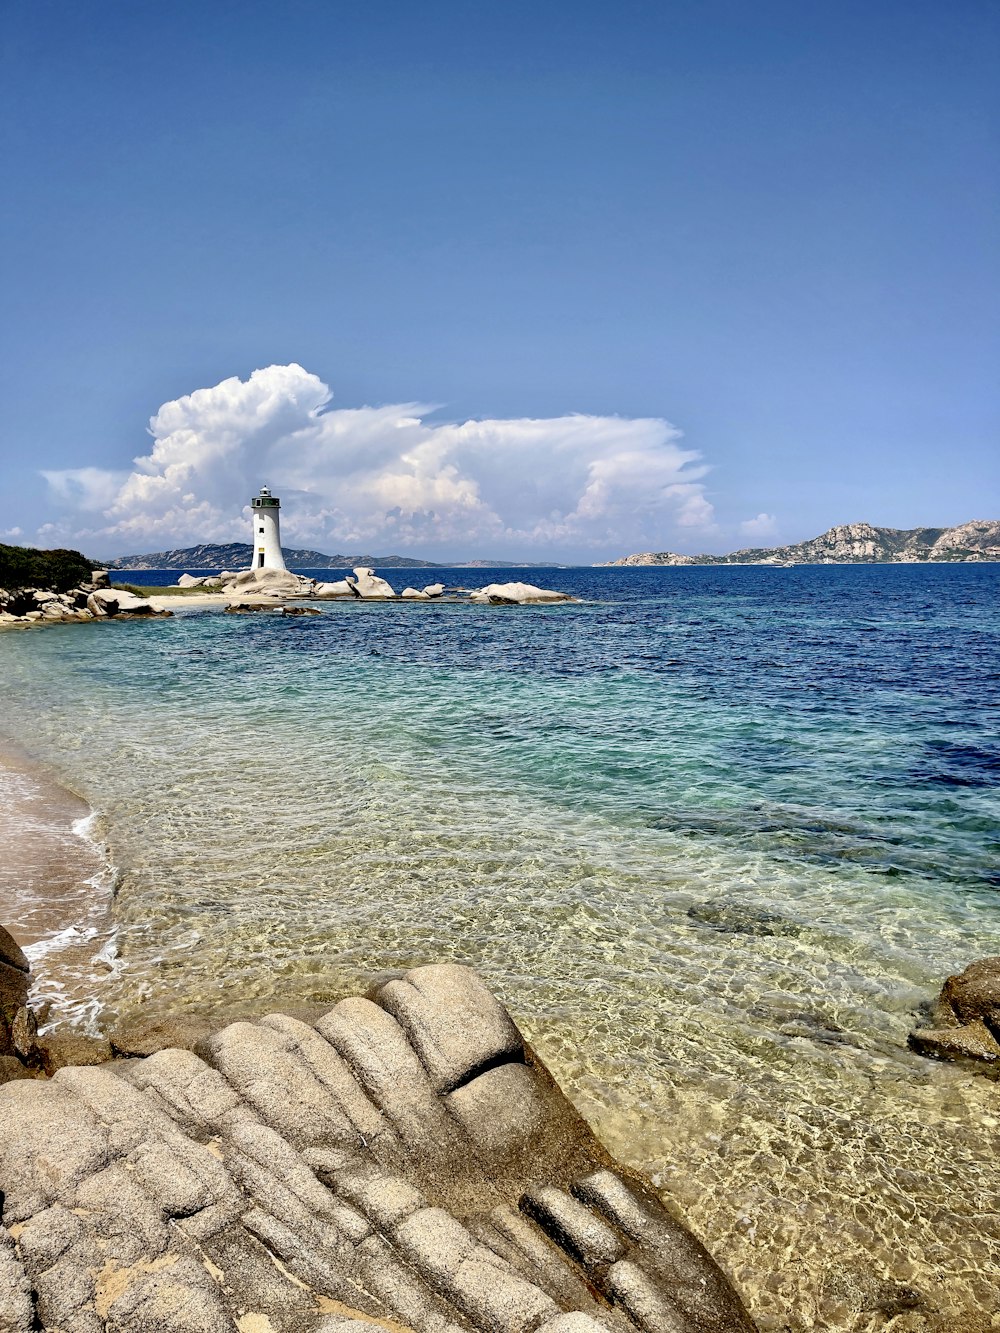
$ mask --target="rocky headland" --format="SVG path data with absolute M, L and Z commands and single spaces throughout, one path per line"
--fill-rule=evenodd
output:
M 974 520 L 952 528 L 919 528 L 903 530 L 860 523 L 836 526 L 817 537 L 797 544 L 768 548 L 746 548 L 723 555 L 683 555 L 667 551 L 636 553 L 606 563 L 611 566 L 763 564 L 769 565 L 819 564 L 976 562 L 1000 560 L 1000 520 Z

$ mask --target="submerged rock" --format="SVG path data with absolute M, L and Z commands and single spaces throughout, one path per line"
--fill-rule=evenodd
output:
M 687 915 L 699 924 L 721 932 L 727 932 L 757 936 L 799 936 L 802 926 L 779 915 L 746 902 L 720 897 L 690 906 Z
M 989 957 L 972 963 L 961 973 L 947 978 L 937 1001 L 929 1027 L 916 1029 L 909 1036 L 907 1044 L 918 1053 L 938 1059 L 968 1061 L 1000 1071 L 1000 957 Z
M 48 1082 L 14 1082 L 1 1088 L 0 1328 L 107 1331 L 316 1333 L 377 1327 L 433 1333 L 597 1333 L 663 1330 L 672 1333 L 752 1333 L 752 1324 L 733 1288 L 707 1252 L 642 1179 L 615 1164 L 527 1045 L 505 1009 L 467 968 L 445 965 L 417 968 L 365 998 L 345 999 L 311 1025 L 285 1015 L 234 1023 L 197 1043 L 197 1051 L 173 1049 L 96 1068 L 63 1068 Z

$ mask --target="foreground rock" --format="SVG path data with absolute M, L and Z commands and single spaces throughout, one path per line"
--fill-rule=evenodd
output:
M 346 999 L 311 1025 L 285 1015 L 232 1024 L 189 1050 L 165 1049 L 144 1059 L 60 1069 L 51 1081 L 16 1082 L 0 1088 L 4 1133 L 0 1141 L 0 1329 L 120 1333 L 318 1333 L 376 1328 L 437 1333 L 597 1333 L 601 1330 L 677 1333 L 745 1333 L 753 1327 L 733 1289 L 702 1246 L 641 1180 L 615 1165 L 524 1042 L 509 1016 L 474 973 L 458 966 L 429 966 L 383 985 L 372 999 Z
M 908 1045 L 921 1054 L 947 1060 L 972 1061 L 981 1066 L 993 1068 L 1000 1074 L 1000 957 L 991 957 L 972 963 L 961 973 L 947 978 L 938 999 L 930 1026 L 911 1032 Z
M 552 590 L 544 589 L 522 582 L 511 582 L 502 584 L 491 584 L 471 594 L 470 600 L 477 603 L 494 605 L 569 602 L 577 600 L 567 594 Z

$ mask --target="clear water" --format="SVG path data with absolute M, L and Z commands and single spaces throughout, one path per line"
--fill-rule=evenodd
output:
M 56 626 L 0 636 L 4 726 L 92 803 L 120 876 L 112 915 L 121 963 L 80 972 L 78 987 L 112 1011 L 341 998 L 383 971 L 446 958 L 474 964 L 495 985 L 573 1098 L 613 1149 L 652 1174 L 735 1275 L 763 1328 L 883 1328 L 891 1301 L 918 1302 L 893 1328 L 985 1329 L 1000 1310 L 998 1084 L 908 1053 L 905 1036 L 945 975 L 1000 949 L 1000 566 L 390 572 L 396 586 L 436 579 L 468 585 L 516 577 L 584 597 L 581 604 L 503 609 L 452 604 L 324 604 L 322 616 L 294 619 L 183 612 L 168 621 Z M 39 960 L 40 988 L 59 962 L 58 949 Z

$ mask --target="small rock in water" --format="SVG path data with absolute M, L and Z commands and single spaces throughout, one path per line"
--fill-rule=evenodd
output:
M 969 1061 L 1000 1072 L 1000 957 L 991 957 L 971 963 L 962 973 L 947 978 L 934 1009 L 930 1027 L 914 1030 L 908 1037 L 909 1047 L 920 1054 L 943 1060 Z
M 745 902 L 724 898 L 715 898 L 689 907 L 687 915 L 700 924 L 717 931 L 760 936 L 799 936 L 803 927 L 774 913 Z
M 522 582 L 510 582 L 502 584 L 490 584 L 470 595 L 470 601 L 481 604 L 512 605 L 559 602 L 571 602 L 576 600 L 568 595 L 557 591 L 545 589 Z

